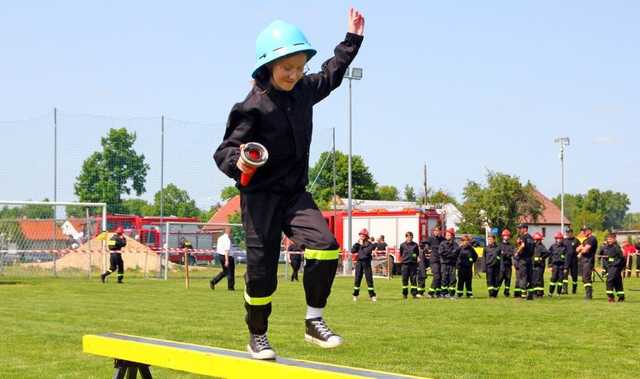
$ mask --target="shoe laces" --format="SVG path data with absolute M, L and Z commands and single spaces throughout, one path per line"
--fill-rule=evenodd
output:
M 327 339 L 332 336 L 335 334 L 331 331 L 331 330 L 326 324 L 326 323 L 323 318 L 319 320 L 313 321 L 312 320 L 312 324 L 317 331 L 323 338 Z
M 259 351 L 269 349 L 271 349 L 267 336 L 267 334 L 262 334 L 260 335 L 254 335 L 254 339 L 256 346 Z

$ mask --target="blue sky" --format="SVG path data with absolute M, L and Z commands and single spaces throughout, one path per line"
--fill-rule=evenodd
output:
M 249 74 L 254 62 L 254 43 L 257 33 L 276 17 L 300 25 L 319 52 L 309 65 L 315 71 L 345 34 L 349 4 L 358 7 L 366 17 L 365 41 L 355 64 L 364 68 L 364 80 L 354 83 L 354 153 L 363 155 L 380 184 L 421 186 L 421 164 L 428 162 L 430 185 L 459 195 L 468 179 L 482 180 L 487 170 L 502 171 L 531 181 L 550 197 L 560 192 L 557 135 L 572 137 L 567 154 L 566 192 L 584 192 L 592 187 L 629 193 L 634 211 L 640 211 L 640 126 L 640 76 L 637 69 L 640 61 L 640 2 L 630 1 L 470 1 L 414 2 L 272 1 L 268 2 L 70 1 L 4 1 L 0 16 L 0 152 L 0 200 L 52 197 L 52 107 L 60 108 L 59 200 L 73 200 L 73 182 L 83 159 L 98 147 L 99 138 L 109 127 L 126 126 L 139 134 L 138 148 L 154 166 L 149 174 L 147 199 L 159 188 L 159 115 L 167 115 L 165 183 L 172 182 L 186 188 L 202 207 L 216 201 L 221 188 L 231 183 L 215 167 L 210 157 L 223 133 L 227 114 L 233 103 L 242 100 L 249 89 Z M 336 127 L 338 149 L 347 150 L 347 85 L 343 85 L 315 109 L 314 157 L 331 146 L 331 127 Z

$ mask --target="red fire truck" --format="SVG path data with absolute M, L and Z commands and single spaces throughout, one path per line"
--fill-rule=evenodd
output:
M 164 230 L 166 222 L 177 223 L 199 223 L 198 219 L 194 217 L 178 217 L 172 216 L 160 218 L 159 216 L 145 216 L 114 214 L 112 215 L 107 215 L 107 231 L 114 232 L 118 227 L 122 227 L 127 235 L 155 251 L 161 251 L 164 238 Z M 212 236 L 208 234 L 200 232 L 200 228 L 195 225 L 185 225 L 180 228 L 179 236 L 174 233 L 169 235 L 169 241 L 167 241 L 167 248 L 172 249 L 177 249 L 179 244 L 178 237 L 185 237 L 191 241 L 193 246 L 197 251 L 190 254 L 190 264 L 208 264 L 212 262 L 213 258 L 213 254 L 210 250 L 212 247 Z M 178 263 L 183 263 L 184 255 L 178 252 L 174 252 L 168 255 L 171 262 Z M 96 235 L 100 233 L 101 217 L 98 217 L 96 224 Z

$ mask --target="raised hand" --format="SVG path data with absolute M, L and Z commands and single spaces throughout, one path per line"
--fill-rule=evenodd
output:
M 349 8 L 348 32 L 362 36 L 364 31 L 365 20 L 363 14 L 353 8 Z

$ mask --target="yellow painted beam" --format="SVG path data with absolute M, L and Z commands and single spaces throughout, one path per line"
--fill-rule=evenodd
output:
M 136 336 L 109 333 L 101 335 L 83 335 L 83 351 L 90 354 L 166 368 L 208 376 L 231 379 L 252 378 L 270 379 L 293 378 L 325 379 L 344 378 L 375 378 L 384 379 L 417 378 L 412 376 L 399 375 L 382 372 L 314 362 L 279 358 L 276 362 L 270 361 L 262 361 L 251 359 L 247 353 L 238 351 Z

